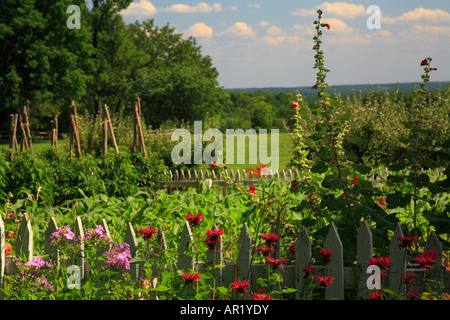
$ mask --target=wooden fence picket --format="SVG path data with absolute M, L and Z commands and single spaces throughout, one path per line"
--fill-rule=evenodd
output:
M 328 269 L 326 275 L 334 278 L 333 283 L 326 290 L 326 299 L 333 299 L 344 300 L 344 270 L 343 251 L 343 247 L 337 229 L 332 221 L 328 233 L 324 241 L 324 249 L 327 250 L 329 249 L 333 251 L 332 259 L 327 268 Z
M 189 221 L 185 221 L 184 227 L 180 237 L 178 248 L 178 260 L 177 265 L 179 270 L 188 269 L 194 269 L 194 250 L 193 245 L 194 241 L 190 226 L 188 222 Z
M 397 223 L 394 232 L 394 234 L 390 242 L 389 247 L 390 266 L 389 271 L 389 288 L 395 292 L 404 293 L 406 288 L 404 283 L 402 283 L 401 276 L 406 270 L 407 263 L 406 258 L 407 252 L 405 248 L 401 247 L 398 239 L 399 235 L 403 237 L 403 233 L 401 227 L 399 223 Z
M 361 298 L 367 297 L 368 292 L 367 283 L 368 274 L 366 273 L 368 261 L 372 258 L 373 254 L 373 242 L 372 233 L 369 227 L 367 220 L 364 220 L 360 225 L 357 236 L 357 258 L 358 268 L 360 271 L 360 275 L 358 285 L 358 297 Z
M 305 280 L 305 273 L 302 268 L 308 268 L 312 267 L 312 258 L 311 239 L 309 235 L 308 230 L 303 226 L 301 231 L 299 233 L 295 245 L 295 275 L 296 273 L 295 282 L 295 287 L 297 290 L 296 298 L 307 299 L 307 290 Z

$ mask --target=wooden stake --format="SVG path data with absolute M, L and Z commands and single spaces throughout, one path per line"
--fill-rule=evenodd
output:
M 111 119 L 109 113 L 108 107 L 105 103 L 104 108 L 107 120 L 107 125 L 108 125 L 112 140 L 112 141 L 116 154 L 119 154 L 119 150 L 116 141 L 112 124 Z
M 81 149 L 80 138 L 78 129 L 78 125 L 76 107 L 74 101 L 72 101 L 72 103 L 70 107 L 71 115 L 71 120 L 73 136 L 74 137 L 78 156 L 81 156 Z
M 28 109 L 25 105 L 23 108 L 23 109 L 25 124 L 24 122 L 26 138 L 28 146 L 31 150 L 31 153 L 33 156 L 32 140 L 30 128 L 29 121 L 28 113 Z
M 10 159 L 12 160 L 14 156 L 14 152 L 16 148 L 17 150 L 17 136 L 16 138 L 17 133 L 17 129 L 18 115 L 16 114 L 11 114 L 11 119 L 10 138 L 9 144 L 10 154 Z
M 139 107 L 137 102 L 135 105 L 135 115 L 137 122 L 137 129 L 139 137 L 139 141 L 142 148 L 142 151 L 144 155 L 144 157 L 147 157 L 147 153 L 146 151 L 144 138 L 142 128 L 140 119 L 139 114 Z
M 106 113 L 105 109 L 103 109 L 102 116 L 102 128 L 103 146 L 103 154 L 105 157 L 106 158 L 108 150 L 108 136 L 107 132 L 108 132 L 107 124 L 107 120 Z M 106 167 L 106 162 L 105 165 Z
M 54 128 L 53 145 L 54 145 L 56 149 L 58 145 L 58 115 L 55 115 L 54 120 Z
M 22 136 L 21 151 L 23 151 L 29 148 L 27 136 L 25 129 L 25 126 L 24 126 L 22 114 L 20 114 L 19 117 L 19 119 Z

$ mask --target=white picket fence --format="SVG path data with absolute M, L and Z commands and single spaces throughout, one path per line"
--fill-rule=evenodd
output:
M 169 193 L 175 190 L 182 190 L 188 188 L 197 188 L 200 181 L 207 181 L 210 187 L 214 185 L 222 188 L 223 195 L 225 195 L 229 186 L 225 180 L 213 170 L 198 170 L 195 169 L 191 170 L 173 170 L 165 171 L 164 176 L 168 179 L 164 183 Z M 267 174 L 263 176 L 266 181 L 271 181 L 290 182 L 295 179 L 303 179 L 304 177 L 297 170 L 290 169 L 277 170 L 271 174 Z M 231 179 L 237 183 L 246 186 L 261 183 L 261 178 L 257 176 L 251 178 L 252 172 L 245 172 L 245 170 L 231 170 L 227 169 L 227 174 Z M 374 185 L 378 184 L 380 180 L 378 175 L 373 174 L 368 176 L 369 181 Z
M 224 261 L 222 248 L 223 240 L 218 243 L 215 249 L 207 252 L 207 261 L 195 261 L 194 248 L 193 244 L 194 238 L 189 224 L 186 220 L 177 246 L 176 250 L 178 255 L 177 264 L 178 270 L 192 269 L 202 271 L 205 263 L 214 263 L 223 267 L 216 268 L 215 286 L 227 285 L 236 279 L 249 279 L 251 284 L 255 284 L 258 278 L 267 277 L 267 265 L 262 263 L 252 263 L 252 237 L 246 224 L 242 227 L 237 245 L 238 255 L 235 263 Z M 325 267 L 327 276 L 331 276 L 335 279 L 330 287 L 326 289 L 326 299 L 345 299 L 345 290 L 357 290 L 358 297 L 367 299 L 367 278 L 372 275 L 367 273 L 367 262 L 373 255 L 372 233 L 367 223 L 362 221 L 357 238 L 357 261 L 355 265 L 350 267 L 344 267 L 343 254 L 344 249 L 337 230 L 333 222 L 329 227 L 328 233 L 323 242 L 323 248 L 333 250 L 332 262 L 328 266 L 313 265 L 318 269 L 316 276 L 324 275 Z M 282 277 L 284 286 L 297 289 L 297 298 L 302 298 L 304 279 L 303 267 L 312 266 L 312 254 L 311 239 L 307 231 L 304 227 L 298 234 L 295 250 L 295 261 L 287 264 L 281 269 L 277 271 Z M 390 288 L 396 292 L 405 292 L 405 287 L 401 279 L 402 273 L 408 270 L 414 272 L 418 280 L 423 277 L 423 272 L 415 265 L 406 264 L 406 249 L 401 247 L 396 236 L 404 236 L 398 223 L 389 246 L 390 267 L 388 275 L 381 287 Z M 21 222 L 17 235 L 13 256 L 24 257 L 29 260 L 33 260 L 33 235 L 31 223 L 26 213 Z M 433 231 L 429 236 L 424 251 L 433 250 L 439 255 L 431 275 L 433 279 L 443 282 L 447 291 L 450 283 L 448 272 L 442 268 L 442 247 Z M 2 254 L 0 260 L 0 277 L 3 284 L 4 275 L 14 274 L 13 260 L 12 256 L 5 257 L 5 227 L 0 217 L 0 229 Z M 57 261 L 57 252 L 55 247 L 51 245 L 51 236 L 58 228 L 56 221 L 53 217 L 49 222 L 45 234 L 44 254 Z M 160 257 L 168 250 L 164 233 L 160 229 L 157 238 L 159 248 L 154 247 L 151 261 L 152 265 L 161 265 Z M 135 249 L 138 243 L 133 226 L 129 222 L 124 237 L 124 242 L 130 245 L 131 253 Z M 129 272 L 133 280 L 137 281 L 145 275 L 142 264 L 132 264 Z M 84 228 L 81 218 L 77 216 L 75 225 L 71 227 L 76 237 L 84 235 Z M 74 262 L 82 269 L 82 277 L 88 276 L 90 267 L 84 259 L 80 258 Z M 282 239 L 278 242 L 273 258 L 279 259 L 281 253 Z M 109 227 L 104 219 L 103 224 L 105 231 L 109 236 Z

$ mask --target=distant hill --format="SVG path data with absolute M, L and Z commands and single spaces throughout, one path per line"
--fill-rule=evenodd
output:
M 371 91 L 376 92 L 376 91 L 387 92 L 393 92 L 398 85 L 398 87 L 400 92 L 412 92 L 414 89 L 419 87 L 420 82 L 413 82 L 409 83 L 401 83 L 379 84 L 365 84 L 343 85 L 332 86 L 329 88 L 335 89 L 335 92 L 343 95 L 350 94 L 354 91 L 356 93 L 366 93 Z M 294 93 L 297 89 L 303 96 L 312 96 L 317 94 L 317 89 L 312 89 L 309 87 L 303 86 L 305 87 L 273 87 L 251 88 L 231 88 L 226 90 L 230 92 L 251 92 L 260 91 L 273 93 L 290 91 Z M 441 89 L 445 89 L 450 85 L 450 81 L 446 82 L 429 82 L 427 85 L 428 90 L 433 91 L 440 87 Z

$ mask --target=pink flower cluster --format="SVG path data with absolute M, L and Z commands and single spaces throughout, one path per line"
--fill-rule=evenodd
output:
M 69 226 L 62 227 L 64 228 L 59 227 L 56 231 L 52 233 L 52 237 L 51 241 L 52 245 L 60 245 L 64 243 L 68 243 L 69 241 L 74 239 L 75 235 L 72 231 Z
M 54 291 L 54 288 L 48 283 L 47 279 L 43 278 L 44 272 L 46 267 L 51 267 L 51 264 L 39 257 L 35 257 L 34 259 L 27 262 L 23 263 L 17 258 L 13 260 L 19 270 L 17 274 L 19 279 L 19 280 L 34 279 L 34 285 L 38 288 L 48 288 L 50 291 Z
M 131 255 L 130 248 L 129 244 L 123 242 L 116 245 L 108 252 L 103 254 L 103 256 L 107 256 L 109 258 L 105 262 L 106 265 L 114 269 L 118 269 L 119 271 L 123 271 L 124 269 L 129 270 L 130 268 L 130 261 L 133 260 Z

